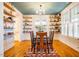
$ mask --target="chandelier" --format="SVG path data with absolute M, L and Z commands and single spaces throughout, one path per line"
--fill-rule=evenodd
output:
M 45 13 L 45 11 L 42 4 L 40 5 L 38 10 L 36 10 L 36 14 L 40 15 L 44 15 Z

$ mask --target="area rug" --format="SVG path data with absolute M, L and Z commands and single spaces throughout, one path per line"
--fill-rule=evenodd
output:
M 33 52 L 29 51 L 28 52 L 26 57 L 60 57 L 60 55 L 58 55 L 56 50 L 54 49 L 53 51 L 49 51 L 51 52 L 46 54 L 47 53 L 40 53 L 42 52 L 35 54 Z

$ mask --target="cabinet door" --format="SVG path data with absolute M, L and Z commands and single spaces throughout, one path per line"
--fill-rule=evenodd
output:
M 79 11 L 79 5 L 77 5 L 71 9 L 71 20 L 72 22 L 76 22 L 79 21 L 79 13 L 78 15 Z
M 62 23 L 61 28 L 62 35 L 64 35 L 64 25 Z
M 64 22 L 64 16 L 65 15 L 61 14 L 61 24 L 65 23 Z
M 79 23 L 75 23 L 74 26 L 74 37 L 75 37 L 79 38 Z
M 62 24 L 61 27 L 61 31 L 63 35 L 68 35 L 68 24 Z
M 65 17 L 65 21 L 66 23 L 70 22 L 70 11 L 67 11 Z
M 75 21 L 74 20 L 75 14 L 75 9 L 73 7 L 71 10 L 71 22 Z
M 77 6 L 77 18 L 79 22 L 79 3 Z
M 69 36 L 73 37 L 74 34 L 72 33 L 74 32 L 73 29 L 73 24 L 71 22 L 69 25 Z
M 65 35 L 68 35 L 67 28 L 68 30 L 67 25 L 67 23 L 65 26 Z
M 63 14 L 61 18 L 62 18 L 61 22 L 64 23 L 65 23 L 65 14 Z

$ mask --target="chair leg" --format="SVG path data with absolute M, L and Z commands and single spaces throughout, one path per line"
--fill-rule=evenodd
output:
M 33 49 L 33 48 L 32 46 L 31 49 L 31 53 Z
M 36 54 L 38 54 L 38 47 L 36 47 Z
M 46 55 L 47 57 L 48 50 L 46 45 Z
M 35 46 L 33 49 L 33 53 L 35 54 Z
M 48 50 L 48 55 L 49 53 L 49 47 L 47 48 Z
M 51 49 L 53 52 L 53 47 L 51 43 Z

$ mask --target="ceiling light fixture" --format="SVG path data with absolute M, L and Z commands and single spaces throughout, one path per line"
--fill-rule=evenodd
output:
M 36 14 L 40 15 L 44 15 L 45 13 L 45 11 L 42 6 L 44 6 L 42 4 L 38 7 L 40 7 L 37 11 L 36 9 Z

